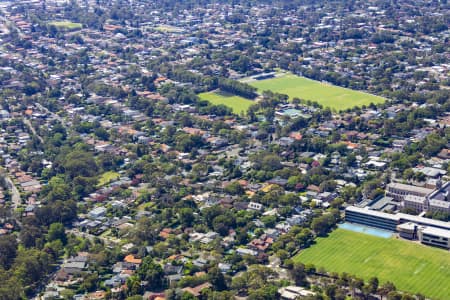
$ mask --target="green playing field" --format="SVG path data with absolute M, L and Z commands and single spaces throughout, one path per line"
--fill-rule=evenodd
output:
M 68 21 L 53 21 L 48 24 L 56 26 L 58 28 L 62 28 L 70 30 L 79 29 L 83 28 L 81 23 L 76 23 Z
M 213 104 L 218 105 L 222 104 L 231 108 L 235 114 L 239 114 L 242 112 L 246 113 L 248 109 L 251 105 L 256 102 L 249 100 L 242 97 L 220 91 L 218 92 L 214 92 L 202 93 L 198 95 L 201 99 L 209 101 Z
M 315 101 L 321 104 L 325 107 L 329 107 L 338 110 L 343 110 L 357 106 L 368 105 L 371 103 L 382 103 L 386 100 L 381 97 L 362 92 L 323 83 L 288 73 L 286 74 L 281 74 L 276 77 L 270 79 L 249 81 L 249 84 L 257 88 L 260 93 L 267 90 L 288 95 L 291 99 L 295 97 L 302 99 Z
M 422 294 L 433 299 L 450 300 L 450 255 L 449 251 L 394 238 L 387 239 L 341 229 L 337 229 L 325 238 L 319 238 L 316 244 L 297 255 L 294 259 L 306 264 L 311 263 L 318 267 L 324 267 L 327 271 L 340 273 L 345 272 L 367 279 L 374 276 L 378 277 L 381 283 L 388 281 L 393 282 L 399 290 Z

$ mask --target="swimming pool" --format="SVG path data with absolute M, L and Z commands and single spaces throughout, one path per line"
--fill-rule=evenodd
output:
M 344 222 L 346 223 L 339 224 L 338 227 L 344 229 L 348 230 L 367 234 L 383 238 L 388 238 L 392 237 L 393 233 L 392 232 L 380 229 L 369 227 L 362 225 L 352 223 Z

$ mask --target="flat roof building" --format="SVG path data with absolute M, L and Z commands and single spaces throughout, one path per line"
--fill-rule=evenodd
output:
M 421 212 L 428 209 L 428 201 L 426 197 L 420 196 L 410 195 L 406 195 L 403 200 L 402 203 L 403 208 L 410 209 L 411 209 L 417 212 Z
M 421 227 L 423 228 L 419 228 L 418 233 L 419 240 L 424 244 L 429 245 L 435 246 L 447 249 L 450 249 L 450 231 L 431 227 Z
M 432 227 L 441 229 L 448 230 L 450 231 L 450 222 L 446 222 L 423 217 L 400 213 L 395 214 L 400 218 L 400 223 L 411 222 L 415 223 L 419 225 Z
M 389 197 L 385 196 L 379 199 L 371 201 L 373 202 L 369 205 L 372 209 L 379 211 L 392 211 L 396 209 L 398 205 L 398 202 L 394 202 L 392 197 Z
M 405 223 L 412 222 L 418 225 L 437 228 L 450 231 L 450 222 L 446 222 L 423 217 L 417 216 L 401 213 L 392 214 L 371 210 L 367 208 L 361 208 L 354 206 L 350 206 L 345 209 L 345 217 L 347 221 L 382 229 L 386 229 L 392 231 L 396 231 L 397 225 Z
M 368 226 L 387 230 L 396 232 L 396 228 L 400 223 L 400 219 L 395 215 L 367 209 L 368 208 L 362 208 L 351 206 L 346 208 L 345 213 L 345 219 L 349 222 L 356 223 Z
M 413 171 L 423 173 L 425 176 L 433 178 L 438 178 L 438 177 L 446 174 L 446 171 L 437 168 L 429 167 L 425 167 L 421 168 L 413 168 Z
M 302 297 L 313 296 L 315 293 L 311 291 L 304 289 L 306 288 L 295 286 L 287 286 L 279 289 L 278 292 L 280 295 L 281 299 L 288 300 L 292 300 L 302 298 Z
M 404 223 L 397 226 L 397 230 L 402 238 L 411 239 L 411 240 L 416 238 L 417 224 L 410 222 L 406 223 Z
M 439 200 L 433 199 L 429 201 L 429 210 L 433 212 L 441 212 L 445 213 L 450 214 L 450 202 Z
M 391 197 L 398 201 L 403 201 L 405 197 L 405 196 L 410 195 L 416 196 L 425 197 L 429 195 L 434 192 L 434 189 L 430 189 L 428 188 L 409 185 L 398 183 L 389 183 L 386 188 L 386 195 Z
M 417 238 L 424 244 L 450 249 L 450 222 L 446 222 L 402 213 L 390 214 L 378 211 L 371 210 L 367 207 L 365 208 L 361 208 L 354 206 L 350 206 L 345 209 L 345 218 L 347 222 L 360 224 L 391 231 L 399 233 L 402 238 L 413 239 Z

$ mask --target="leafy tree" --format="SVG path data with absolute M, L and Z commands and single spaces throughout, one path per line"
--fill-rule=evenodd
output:
M 99 127 L 94 130 L 94 132 L 95 136 L 100 139 L 106 141 L 109 139 L 109 134 L 107 130 L 101 127 Z
M 77 209 L 76 204 L 73 200 L 64 201 L 58 201 L 51 203 L 47 204 L 40 207 L 36 210 L 36 218 L 40 224 L 43 224 L 47 226 L 52 223 L 59 222 L 66 224 L 70 223 L 76 216 Z
M 132 295 L 134 296 L 127 297 L 126 300 L 143 300 L 143 297 L 140 295 Z
M 0 236 L 0 266 L 5 269 L 9 269 L 11 266 L 17 254 L 17 247 L 18 245 L 16 240 L 14 236 L 12 235 L 3 235 L 5 236 Z
M 195 219 L 195 217 L 191 208 L 181 208 L 179 212 L 179 216 L 181 224 L 185 227 L 189 227 L 192 226 Z
M 137 271 L 137 273 L 140 279 L 148 282 L 147 288 L 157 290 L 163 288 L 163 281 L 164 273 L 161 266 L 153 261 L 151 257 L 148 256 L 143 259 L 143 261 L 141 265 Z
M 238 230 L 237 230 L 235 239 L 237 244 L 242 245 L 247 244 L 249 241 L 249 237 L 247 232 L 244 227 L 244 229 Z
M 247 299 L 252 300 L 267 300 L 276 299 L 277 297 L 277 293 L 278 287 L 274 285 L 270 284 L 269 284 L 256 290 L 251 290 Z
M 240 195 L 244 194 L 245 191 L 241 184 L 237 181 L 236 181 L 227 185 L 224 190 L 226 192 L 229 194 L 236 195 Z
M 59 240 L 65 245 L 67 241 L 67 237 L 65 232 L 64 225 L 61 223 L 52 223 L 49 228 L 49 230 L 47 236 L 47 240 L 50 242 L 57 240 Z
M 19 278 L 21 283 L 25 286 L 33 284 L 37 282 L 42 279 L 42 276 L 48 272 L 53 261 L 50 255 L 46 252 L 35 249 L 20 249 L 12 267 L 15 271 L 15 275 Z
M 227 288 L 227 286 L 224 275 L 221 272 L 218 267 L 212 267 L 208 272 L 208 277 L 210 282 L 215 290 L 220 291 L 226 290 Z
M 38 240 L 42 238 L 42 232 L 41 228 L 30 224 L 29 226 L 28 224 L 23 226 L 20 232 L 20 239 L 23 245 L 27 248 L 29 248 L 36 247 L 38 243 Z
M 94 273 L 90 274 L 86 274 L 84 277 L 80 287 L 83 291 L 87 292 L 91 292 L 96 290 L 98 286 L 99 282 L 99 278 L 97 273 Z
M 387 294 L 387 299 L 390 300 L 402 300 L 402 294 L 399 293 L 395 291 L 392 291 Z
M 252 99 L 256 97 L 257 96 L 256 91 L 257 89 L 253 87 L 248 84 L 240 82 L 235 80 L 224 78 L 219 78 L 218 85 L 218 87 L 224 91 L 228 92 L 247 98 Z
M 24 291 L 19 279 L 15 276 L 11 276 L 11 273 L 6 272 L 4 271 L 0 271 L 0 299 L 9 300 L 16 300 L 23 299 L 25 298 Z
M 282 165 L 281 164 L 280 157 L 274 154 L 267 154 L 269 155 L 265 155 L 260 162 L 261 166 L 262 169 L 266 171 L 275 171 L 281 169 Z
M 307 283 L 306 278 L 306 276 L 305 265 L 299 262 L 294 262 L 293 267 L 290 271 L 290 273 L 296 285 L 303 286 Z
M 74 150 L 66 155 L 63 161 L 62 165 L 64 169 L 65 174 L 72 179 L 78 176 L 87 177 L 91 177 L 96 175 L 97 171 L 97 166 L 92 153 L 84 151 L 78 150 Z
M 325 288 L 325 294 L 331 299 L 335 299 L 337 288 L 338 287 L 334 284 L 330 284 L 332 285 L 327 285 Z
M 223 209 L 220 206 L 216 205 L 215 206 L 207 207 L 201 211 L 202 216 L 204 217 L 206 223 L 210 228 L 212 225 L 212 223 L 215 217 L 220 215 L 224 213 Z
M 333 215 L 329 214 L 325 214 L 321 216 L 314 219 L 313 220 L 311 224 L 311 227 L 318 236 L 325 236 L 331 229 L 336 223 L 336 221 L 337 221 Z
M 48 185 L 43 189 L 43 193 L 47 195 L 47 197 L 48 201 L 65 200 L 71 199 L 70 198 L 70 189 L 69 185 L 64 182 L 64 179 L 59 176 L 53 176 L 49 181 Z
M 180 299 L 183 300 L 196 300 L 197 298 L 193 295 L 192 294 L 187 292 L 183 292 L 183 294 L 182 294 Z
M 213 229 L 221 235 L 224 236 L 228 235 L 228 230 L 234 227 L 235 225 L 235 216 L 229 213 L 228 214 L 220 215 L 214 218 L 212 225 Z
M 276 224 L 277 219 L 276 216 L 263 216 L 262 218 L 261 216 L 261 221 L 263 222 L 266 227 L 273 228 Z
M 369 292 L 372 293 L 376 293 L 378 289 L 379 283 L 379 281 L 377 277 L 371 277 L 369 280 L 368 284 L 369 288 Z
M 234 297 L 234 292 L 232 291 L 220 291 L 222 292 L 215 291 L 211 291 L 207 293 L 207 299 L 210 300 L 224 300 L 233 299 Z
M 390 292 L 396 291 L 396 289 L 395 285 L 391 282 L 387 281 L 378 288 L 378 292 L 383 298 L 383 296 L 387 296 Z

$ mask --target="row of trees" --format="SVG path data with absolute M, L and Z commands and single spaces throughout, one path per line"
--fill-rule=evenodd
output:
M 218 85 L 219 88 L 224 91 L 227 92 L 241 96 L 245 98 L 254 99 L 257 95 L 256 91 L 258 90 L 248 84 L 240 82 L 235 80 L 224 78 L 219 78 Z
M 371 299 L 371 296 L 375 296 L 390 300 L 422 300 L 426 298 L 419 293 L 415 295 L 411 295 L 407 293 L 398 292 L 393 282 L 387 281 L 381 285 L 377 277 L 372 277 L 366 282 L 362 279 L 344 272 L 343 274 L 333 273 L 328 273 L 323 268 L 318 269 L 313 265 L 305 265 L 300 262 L 295 262 L 288 265 L 289 273 L 296 284 L 300 286 L 311 287 L 316 292 L 316 296 L 310 297 L 310 299 L 324 299 L 342 300 L 346 299 L 349 292 L 353 298 Z

